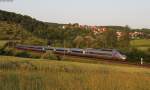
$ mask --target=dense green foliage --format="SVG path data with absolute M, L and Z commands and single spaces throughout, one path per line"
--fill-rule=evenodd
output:
M 130 28 L 127 24 L 124 28 L 124 26 L 103 26 L 110 29 L 113 29 L 117 31 L 121 31 L 126 29 L 129 28 L 130 30 L 130 32 L 135 32 L 136 31 L 143 32 L 145 34 L 141 36 L 138 37 L 143 38 L 150 38 L 149 33 L 150 35 L 150 29 L 146 28 L 138 29 L 134 29 Z
M 38 44 L 36 45 L 41 44 L 43 45 L 46 44 L 46 40 L 45 42 L 44 40 L 33 35 L 31 35 L 33 34 L 29 32 L 24 29 L 20 24 L 10 23 L 2 21 L 0 23 L 0 40 L 1 40 L 5 41 L 4 40 L 8 42 L 16 42 L 24 44 L 31 44 L 35 45 Z
M 26 58 L 30 58 L 41 59 L 39 58 L 47 59 L 52 60 L 50 59 L 57 60 L 61 59 L 61 57 L 53 54 L 52 52 L 40 52 L 28 51 L 18 50 L 14 48 L 8 48 L 8 47 L 4 49 L 0 48 L 0 55 L 11 56 L 22 57 Z
M 40 29 L 44 30 L 44 28 L 45 30 L 48 26 L 42 22 L 36 20 L 30 17 L 25 15 L 26 16 L 19 15 L 21 14 L 11 13 L 13 12 L 0 11 L 0 21 L 7 21 L 8 23 L 12 23 L 13 22 L 17 24 L 21 24 L 19 25 L 24 26 L 22 27 L 31 32 L 35 32 L 37 30 L 38 31 Z

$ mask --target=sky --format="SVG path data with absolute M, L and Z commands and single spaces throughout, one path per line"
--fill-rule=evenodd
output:
M 150 28 L 150 0 L 14 0 L 10 1 L 0 0 L 0 9 L 25 15 L 28 15 L 39 20 L 47 22 L 62 23 L 78 23 L 84 25 L 101 25 L 99 26 L 108 25 L 112 25 L 123 26 L 128 25 L 132 28 Z

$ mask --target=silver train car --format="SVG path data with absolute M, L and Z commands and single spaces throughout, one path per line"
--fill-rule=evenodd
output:
M 88 49 L 87 48 L 86 53 L 90 55 L 94 55 L 96 58 L 96 56 L 109 59 L 118 59 L 125 60 L 127 58 L 126 55 L 121 54 L 120 52 L 115 49 Z

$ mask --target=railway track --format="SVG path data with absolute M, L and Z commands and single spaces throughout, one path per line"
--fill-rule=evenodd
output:
M 141 65 L 140 62 L 140 61 L 137 63 L 132 63 L 127 61 L 129 60 L 125 60 L 121 58 L 115 57 L 114 57 L 112 52 L 110 56 L 110 52 L 106 53 L 105 54 L 107 55 L 102 55 L 105 53 L 98 54 L 97 51 L 94 51 L 94 55 L 92 50 L 90 53 L 87 53 L 85 54 L 84 50 L 79 50 L 81 49 L 74 50 L 74 48 L 70 54 L 70 50 L 68 53 L 68 49 L 60 48 L 49 48 L 47 49 L 46 47 L 42 46 L 31 46 L 21 45 L 16 47 L 17 49 L 30 51 L 39 52 L 45 53 L 46 51 L 50 51 L 55 54 L 59 57 L 60 56 L 65 56 L 63 55 L 74 57 L 78 57 L 78 58 L 80 57 L 89 59 L 97 61 L 109 62 L 110 63 L 124 64 L 138 66 L 142 67 L 146 67 L 150 68 L 150 63 L 145 63 Z M 115 54 L 116 56 L 116 53 Z
M 76 59 L 80 58 L 81 59 L 81 58 L 86 59 L 92 62 L 93 63 L 105 63 L 112 64 L 116 64 L 129 65 L 139 67 L 150 68 L 150 63 L 143 63 L 141 66 L 140 61 L 138 62 L 129 62 L 128 60 L 124 61 L 117 60 L 113 59 L 112 61 L 112 59 L 100 58 L 99 59 L 95 57 L 91 57 L 79 56 L 70 55 L 58 53 L 53 53 L 61 57 L 63 57 L 63 56 L 72 58 Z M 83 61 L 83 60 L 81 61 L 85 62 L 87 61 Z M 76 60 L 72 60 L 75 61 L 76 63 Z

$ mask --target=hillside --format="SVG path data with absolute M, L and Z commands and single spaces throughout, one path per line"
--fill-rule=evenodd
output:
M 9 23 L 5 21 L 0 21 L 0 40 L 9 42 L 10 41 L 15 41 L 13 42 L 17 41 L 23 44 L 31 44 L 35 45 L 37 44 L 41 44 L 45 45 L 43 44 L 47 42 L 45 41 L 44 43 L 44 40 L 40 39 L 42 38 L 37 37 L 30 32 L 26 30 L 19 24 L 17 24 L 12 22 L 10 23 L 9 21 Z
M 21 30 L 21 31 L 29 33 L 34 37 L 38 38 L 39 39 L 44 39 L 40 41 L 47 40 L 51 40 L 54 44 L 54 42 L 58 44 L 62 44 L 63 41 L 66 40 L 69 42 L 67 43 L 72 43 L 74 38 L 78 35 L 85 35 L 90 32 L 88 30 L 84 31 L 78 28 L 73 28 L 71 27 L 64 29 L 62 27 L 64 24 L 51 23 L 47 22 L 43 22 L 35 19 L 29 16 L 25 15 L 17 14 L 12 12 L 8 12 L 6 11 L 0 10 L 0 22 L 4 24 L 14 25 L 13 26 L 15 27 L 12 29 L 17 28 L 19 27 L 15 25 L 19 25 Z M 7 26 L 3 27 L 5 25 L 1 26 L 0 27 L 1 28 L 8 28 Z M 5 36 L 1 38 L 5 38 L 6 35 L 2 35 Z
M 36 19 L 26 15 L 23 15 L 12 12 L 8 12 L 6 11 L 0 10 L 0 21 L 6 21 L 11 23 L 12 22 L 17 23 L 15 24 L 20 24 L 22 27 L 31 32 L 35 32 L 35 30 L 43 29 L 42 30 L 49 28 L 48 27 L 48 26 L 55 27 L 57 27 L 59 25 L 55 23 L 50 23 L 44 22 L 37 20 Z
M 149 90 L 150 86 L 150 69 L 148 68 L 143 68 L 131 66 L 113 65 L 112 63 L 111 65 L 107 64 L 92 64 L 82 63 L 72 62 L 58 61 L 48 60 L 50 61 L 44 60 L 28 59 L 24 58 L 8 57 L 4 56 L 0 56 L 0 85 L 0 89 L 3 90 Z
M 10 38 L 13 39 L 20 39 L 18 40 L 22 39 L 28 41 L 29 41 L 29 39 L 25 37 L 30 37 L 30 40 L 34 40 L 32 41 L 27 43 L 32 44 L 33 44 L 33 41 L 36 45 L 36 41 L 37 41 L 41 42 L 45 40 L 41 40 L 39 39 L 44 39 L 44 36 L 46 36 L 46 31 L 47 31 L 49 27 L 54 28 L 58 27 L 57 24 L 53 23 L 48 23 L 37 20 L 29 16 L 25 15 L 17 14 L 12 12 L 8 12 L 6 11 L 0 10 L 0 38 L 2 40 L 9 40 Z M 11 33 L 11 37 L 10 35 Z
M 70 47 L 74 47 L 75 46 L 73 41 L 76 37 L 80 36 L 84 37 L 85 36 L 90 36 L 95 39 L 100 38 L 98 37 L 93 35 L 93 32 L 91 32 L 91 28 L 86 27 L 86 26 L 82 28 L 78 23 L 72 24 L 62 24 L 46 22 L 40 21 L 36 19 L 26 15 L 23 15 L 12 12 L 8 12 L 6 11 L 0 10 L 0 22 L 4 24 L 3 26 L 0 26 L 0 29 L 5 28 L 9 28 L 7 27 L 11 26 L 15 27 L 11 29 L 13 29 L 17 28 L 24 32 L 30 33 L 33 37 L 35 37 L 39 39 L 44 39 L 40 41 L 47 40 L 51 40 L 53 42 L 54 46 L 64 46 L 63 44 L 66 40 L 66 46 Z M 132 29 L 128 27 L 120 26 L 97 26 L 100 27 L 104 27 L 108 29 L 108 30 L 119 31 L 124 31 L 128 29 L 131 31 L 129 32 L 139 31 L 144 32 L 148 35 L 149 32 L 150 34 L 150 29 Z M 3 38 L 7 38 L 5 37 L 10 35 L 8 35 L 1 35 L 0 39 Z M 147 37 L 147 38 L 149 37 L 145 35 L 140 38 Z M 100 47 L 100 45 L 96 45 L 98 46 L 93 46 L 96 47 Z M 104 43 L 103 41 L 102 39 L 101 44 Z M 99 37 L 102 38 L 107 38 L 105 37 Z M 84 46 L 85 48 L 85 45 L 81 45 Z M 96 39 L 95 41 L 97 42 Z M 110 39 L 109 41 L 111 41 Z
M 150 39 L 142 39 L 138 40 L 132 40 L 131 43 L 132 46 L 135 47 L 140 50 L 145 51 L 149 51 L 150 49 Z

